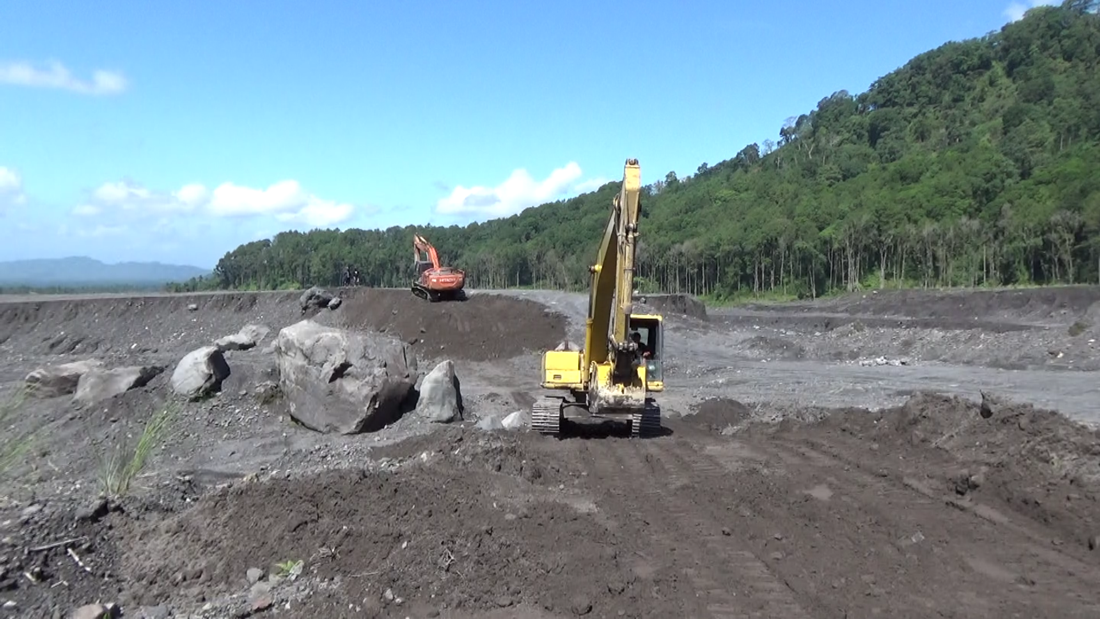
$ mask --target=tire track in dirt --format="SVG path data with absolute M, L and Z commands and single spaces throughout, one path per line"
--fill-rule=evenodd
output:
M 922 492 L 919 482 L 900 483 L 797 443 L 773 437 L 742 446 L 737 439 L 719 439 L 685 427 L 676 439 L 689 440 L 688 449 L 665 449 L 666 455 L 697 475 L 697 486 L 710 490 L 737 471 L 747 471 L 740 484 L 730 488 L 728 497 L 737 502 L 743 528 L 734 534 L 767 539 L 772 529 L 786 527 L 788 540 L 779 543 L 789 554 L 772 553 L 765 562 L 776 573 L 782 575 L 806 606 L 858 614 L 881 612 L 937 616 L 1000 617 L 1022 612 L 1021 616 L 1100 617 L 1100 606 L 1091 590 L 1098 572 L 1090 565 L 1050 560 L 1051 549 L 1037 547 L 1031 539 L 1017 537 L 995 525 L 947 506 L 943 498 Z M 753 492 L 754 463 L 740 456 L 748 454 L 779 484 Z M 853 587 L 846 582 L 847 576 L 859 576 Z M 800 502 L 794 495 L 808 497 Z
M 687 577 L 695 596 L 683 598 L 690 607 L 683 610 L 685 616 L 704 616 L 716 619 L 730 619 L 746 617 L 783 617 L 791 619 L 809 619 L 810 615 L 796 603 L 787 587 L 777 580 L 754 554 L 736 545 L 735 538 L 695 502 L 692 480 L 694 472 L 674 464 L 665 449 L 653 450 L 646 447 L 659 442 L 681 449 L 683 444 L 657 439 L 644 441 L 616 441 L 583 450 L 583 458 L 596 474 L 594 481 L 606 486 L 606 493 L 614 496 L 617 504 L 612 506 L 625 515 L 635 514 L 652 524 L 654 538 L 645 540 L 646 546 L 655 546 L 655 554 Z
M 1026 600 L 1034 601 L 1034 585 L 1044 592 L 1067 598 L 1080 597 L 1081 592 L 1091 590 L 1100 579 L 1100 569 L 1069 552 L 1051 546 L 1051 535 L 1044 535 L 1019 517 L 1007 515 L 984 503 L 963 499 L 938 492 L 912 474 L 902 471 L 901 484 L 890 483 L 887 478 L 870 474 L 859 461 L 846 456 L 834 446 L 817 439 L 803 439 L 799 442 L 776 437 L 774 447 L 800 454 L 831 470 L 842 469 L 852 478 L 858 478 L 881 496 L 895 502 L 926 506 L 919 510 L 907 509 L 907 517 L 916 521 L 930 522 L 937 520 L 955 523 L 973 539 L 953 541 L 952 547 L 961 559 L 975 571 L 993 579 L 1004 581 L 1007 574 L 1017 574 L 1012 580 L 1017 584 L 1029 583 L 1021 589 L 1030 591 L 1026 598 L 1018 596 L 1020 604 Z M 1100 602 L 1094 599 L 1089 606 L 1089 616 L 1100 616 Z

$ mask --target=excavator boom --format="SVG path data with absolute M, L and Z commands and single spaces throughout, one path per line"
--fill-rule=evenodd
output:
M 557 350 L 544 352 L 542 386 L 547 390 L 569 390 L 575 401 L 567 402 L 565 396 L 548 396 L 536 402 L 532 412 L 532 427 L 545 434 L 559 435 L 566 407 L 584 407 L 591 416 L 629 419 L 635 435 L 651 434 L 660 428 L 660 412 L 648 393 L 662 391 L 663 317 L 659 315 L 640 315 L 633 312 L 634 269 L 640 214 L 641 176 L 638 160 L 628 159 L 619 193 L 613 198 L 611 213 L 598 249 L 596 262 L 591 267 L 590 294 L 584 346 L 581 351 Z

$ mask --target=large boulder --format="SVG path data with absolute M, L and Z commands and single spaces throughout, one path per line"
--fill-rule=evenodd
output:
M 463 408 L 459 378 L 455 374 L 453 361 L 445 360 L 438 364 L 424 379 L 421 385 L 416 410 L 417 414 L 433 422 L 446 423 L 462 419 Z
M 114 397 L 132 389 L 143 387 L 165 370 L 164 366 L 134 366 L 117 368 L 109 370 L 94 369 L 84 374 L 80 379 L 73 400 L 85 404 L 90 404 Z
M 397 338 L 379 333 L 359 333 L 320 325 L 311 320 L 304 320 L 280 330 L 275 342 L 275 352 L 281 390 L 288 403 L 291 417 L 308 428 L 325 433 L 353 434 L 376 431 L 397 420 L 402 415 L 414 389 L 418 375 L 416 360 L 409 346 Z
M 334 297 L 332 294 L 319 287 L 315 286 L 306 290 L 300 295 L 299 302 L 301 310 L 303 314 L 310 310 L 327 308 Z M 331 307 L 328 309 L 336 309 L 339 305 L 338 303 L 335 307 Z
M 193 400 L 204 397 L 220 390 L 222 382 L 229 377 L 231 372 L 222 352 L 218 347 L 212 345 L 202 347 L 191 352 L 184 356 L 177 365 L 171 378 L 171 385 L 174 392 Z
M 89 359 L 57 365 L 49 365 L 35 369 L 25 377 L 25 382 L 27 393 L 40 398 L 49 398 L 73 394 L 77 389 L 81 377 L 90 371 L 105 367 L 101 361 L 94 359 Z

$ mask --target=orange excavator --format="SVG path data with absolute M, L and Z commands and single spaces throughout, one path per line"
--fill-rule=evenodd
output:
M 433 302 L 444 300 L 464 300 L 465 271 L 449 266 L 441 266 L 437 251 L 425 238 L 418 234 L 413 239 L 414 253 L 414 262 L 419 278 L 413 282 L 412 287 L 413 294 L 423 299 Z M 426 253 L 426 259 L 422 258 Z

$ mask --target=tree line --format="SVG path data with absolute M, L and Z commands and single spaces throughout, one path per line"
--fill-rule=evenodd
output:
M 818 296 L 869 287 L 914 286 L 933 287 L 1100 282 L 1100 102 L 1100 23 L 1096 0 L 1068 0 L 1061 5 L 1032 9 L 1025 18 L 979 38 L 945 44 L 918 56 L 856 96 L 842 90 L 821 99 L 814 110 L 788 119 L 773 139 L 747 145 L 726 161 L 698 166 L 695 174 L 680 178 L 672 171 L 644 188 L 636 277 L 644 291 L 687 292 L 719 299 L 748 295 Z M 170 290 L 295 288 L 312 285 L 338 285 L 344 263 L 358 267 L 364 286 L 404 287 L 412 281 L 412 233 L 422 233 L 437 247 L 444 262 L 467 269 L 469 286 L 478 288 L 529 287 L 586 290 L 592 260 L 620 182 L 611 182 L 591 193 L 530 208 L 514 216 L 466 226 L 294 231 L 239 246 L 220 259 L 212 276 L 170 285 Z

